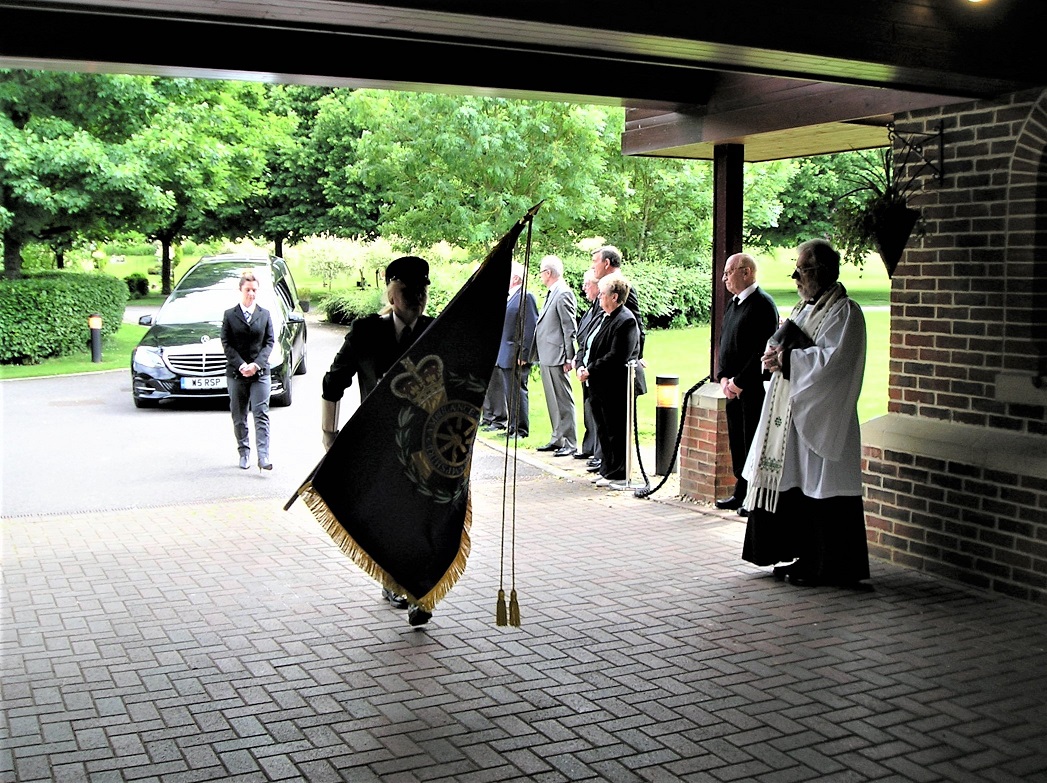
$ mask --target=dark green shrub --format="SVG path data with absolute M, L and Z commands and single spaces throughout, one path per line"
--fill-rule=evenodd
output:
M 127 284 L 130 299 L 139 299 L 148 295 L 149 291 L 149 281 L 147 276 L 136 272 L 123 278 Z
M 29 275 L 19 280 L 0 280 L 0 363 L 19 364 L 35 364 L 47 358 L 81 351 L 90 344 L 89 315 L 100 314 L 103 320 L 102 338 L 111 336 L 119 329 L 128 297 L 128 285 L 118 278 L 104 274 L 68 272 L 44 272 Z

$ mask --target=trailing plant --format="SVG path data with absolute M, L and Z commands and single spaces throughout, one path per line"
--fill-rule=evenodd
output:
M 914 179 L 902 182 L 897 175 L 892 147 L 864 157 L 867 165 L 858 167 L 850 178 L 856 186 L 838 199 L 833 216 L 833 241 L 844 259 L 861 268 L 868 253 L 875 250 L 880 254 L 891 276 L 911 232 L 919 217 L 918 211 L 909 207 L 908 200 L 915 183 Z

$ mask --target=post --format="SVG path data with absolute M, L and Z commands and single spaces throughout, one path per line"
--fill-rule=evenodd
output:
M 676 471 L 676 439 L 678 434 L 680 402 L 679 397 L 679 376 L 656 376 L 656 474 L 664 476 Z
M 636 446 L 634 441 L 635 423 L 635 375 L 637 360 L 633 359 L 627 362 L 627 374 L 626 379 L 627 383 L 626 444 L 625 479 L 621 485 L 613 484 L 613 488 L 623 490 L 629 490 L 637 488 L 632 482 L 633 465 Z
M 88 323 L 91 335 L 91 351 L 93 363 L 100 363 L 102 359 L 101 334 L 102 324 L 102 316 L 99 314 L 93 314 L 88 317 Z

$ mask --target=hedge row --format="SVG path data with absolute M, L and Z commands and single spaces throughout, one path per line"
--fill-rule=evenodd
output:
M 700 266 L 689 268 L 640 263 L 634 263 L 623 268 L 623 274 L 637 290 L 645 328 L 680 328 L 710 323 L 711 283 L 709 270 Z M 369 288 L 365 289 L 340 289 L 321 295 L 317 306 L 332 323 L 347 325 L 357 318 L 376 312 L 384 303 L 383 292 Z M 426 313 L 436 316 L 464 284 L 473 270 L 469 265 L 447 264 L 431 269 L 430 298 Z M 570 259 L 565 264 L 565 277 L 577 296 L 579 316 L 589 307 L 581 287 L 582 277 L 590 265 L 579 259 Z M 528 283 L 529 290 L 535 294 L 541 307 L 546 291 L 536 279 Z
M 0 364 L 35 364 L 47 358 L 78 352 L 90 345 L 89 315 L 102 315 L 102 337 L 107 337 L 115 333 L 120 326 L 128 296 L 128 284 L 116 277 L 101 273 L 52 272 L 30 273 L 21 280 L 0 280 Z

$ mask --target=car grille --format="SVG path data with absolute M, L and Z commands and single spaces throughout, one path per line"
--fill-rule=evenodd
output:
M 226 359 L 224 354 L 197 352 L 187 352 L 175 354 L 168 353 L 166 357 L 167 363 L 173 371 L 184 374 L 193 375 L 218 375 L 225 371 Z

